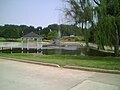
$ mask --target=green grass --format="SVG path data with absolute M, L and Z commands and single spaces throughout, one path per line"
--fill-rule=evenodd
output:
M 0 42 L 21 42 L 21 38 L 15 39 L 10 39 L 0 38 Z
M 85 67 L 98 68 L 103 69 L 116 70 L 120 70 L 120 57 L 99 57 L 83 56 L 65 56 L 61 55 L 63 56 L 49 55 L 41 55 L 25 54 L 0 54 L 0 57 L 10 57 L 20 59 L 25 59 L 30 60 L 43 62 L 50 63 L 59 64 L 61 66 L 69 65 L 74 66 L 80 66 Z

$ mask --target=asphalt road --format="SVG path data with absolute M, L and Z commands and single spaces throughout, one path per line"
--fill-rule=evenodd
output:
M 58 68 L 46 66 L 39 65 L 33 64 L 25 63 L 14 61 L 0 59 L 0 90 L 120 90 L 120 74 L 113 74 L 101 73 L 84 71 L 67 69 L 62 68 Z

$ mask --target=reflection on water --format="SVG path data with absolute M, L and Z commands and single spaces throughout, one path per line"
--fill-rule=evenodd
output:
M 78 47 L 80 48 L 76 47 L 65 47 L 67 48 L 63 47 L 53 47 L 55 48 L 51 47 L 48 47 L 44 48 L 42 50 L 38 50 L 38 51 L 35 49 L 29 49 L 29 51 L 28 51 L 25 49 L 24 48 L 22 52 L 20 48 L 18 50 L 17 48 L 13 49 L 12 48 L 12 52 L 10 49 L 7 49 L 0 52 L 4 53 L 39 53 L 45 55 L 68 55 L 83 56 L 113 56 L 113 54 L 112 53 L 108 53 L 102 52 L 92 49 L 91 49 L 88 51 L 85 50 L 85 48 L 82 48 Z
M 83 49 L 84 48 L 78 48 L 80 49 L 73 50 L 59 49 L 46 49 L 42 50 L 43 52 L 43 54 L 50 55 L 78 55 L 85 56 L 86 55 Z

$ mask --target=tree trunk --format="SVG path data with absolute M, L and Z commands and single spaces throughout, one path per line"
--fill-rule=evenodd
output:
M 119 56 L 119 37 L 118 28 L 116 22 L 114 22 L 116 30 L 115 29 L 116 38 L 115 36 L 115 41 L 114 50 L 115 56 Z
M 86 32 L 84 34 L 86 46 L 86 50 L 89 51 L 89 31 L 87 29 L 87 22 L 85 22 L 85 28 L 84 32 Z
M 114 49 L 115 56 L 119 56 L 119 40 L 118 31 L 116 29 L 116 39 Z

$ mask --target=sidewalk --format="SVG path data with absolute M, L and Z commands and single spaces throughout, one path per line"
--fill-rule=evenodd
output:
M 54 67 L 47 66 L 41 65 L 36 64 L 26 63 L 15 61 L 4 59 L 0 59 L 0 90 L 120 90 L 120 74 L 116 74 L 102 73 L 85 71 L 69 69 Z

